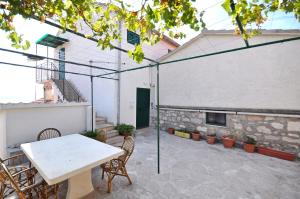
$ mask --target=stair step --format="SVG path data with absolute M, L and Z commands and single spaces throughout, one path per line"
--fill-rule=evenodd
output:
M 106 118 L 101 116 L 96 116 L 95 120 L 96 118 L 96 121 L 104 121 L 102 120 L 106 121 Z
M 95 129 L 98 131 L 104 130 L 105 131 L 109 131 L 114 130 L 114 128 L 113 124 L 107 123 L 103 124 L 97 124 Z
M 107 123 L 106 120 L 96 120 L 96 125 L 106 124 Z
M 107 139 L 106 143 L 110 145 L 117 146 L 121 146 L 124 140 L 124 136 L 117 136 Z
M 108 139 L 119 135 L 118 131 L 116 130 L 110 130 L 112 131 L 107 131 L 107 133 L 106 134 Z

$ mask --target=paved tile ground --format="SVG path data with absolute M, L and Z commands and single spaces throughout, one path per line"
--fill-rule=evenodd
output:
M 151 129 L 147 129 L 138 133 L 136 137 L 136 147 L 133 155 L 128 164 L 128 171 L 133 181 L 133 185 L 128 185 L 126 178 L 118 177 L 114 179 L 113 190 L 111 194 L 106 193 L 106 180 L 101 180 L 99 168 L 95 168 L 93 172 L 93 181 L 96 191 L 85 198 L 88 199 L 110 199 L 114 198 L 119 199 L 182 199 L 213 199 L 217 198 L 228 199 L 300 199 L 300 162 L 291 162 L 277 159 L 257 154 L 249 154 L 240 149 L 224 149 L 221 144 L 209 145 L 204 141 L 197 142 L 170 135 L 165 132 L 161 132 L 161 174 L 157 175 L 157 158 L 156 137 L 155 130 Z M 66 193 L 66 184 L 60 193 L 63 198 Z

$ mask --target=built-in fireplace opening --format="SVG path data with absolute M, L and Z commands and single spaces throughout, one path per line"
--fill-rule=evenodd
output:
M 210 112 L 206 112 L 206 124 L 213 125 L 222 126 L 226 126 L 226 113 L 220 113 Z

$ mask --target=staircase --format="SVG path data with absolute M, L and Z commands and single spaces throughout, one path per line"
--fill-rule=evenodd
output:
M 58 90 L 59 90 L 60 94 L 55 94 L 59 96 L 51 96 L 45 97 L 45 93 L 44 96 L 45 100 L 43 101 L 52 102 L 56 102 L 56 101 L 52 99 L 60 99 L 57 101 L 78 102 L 85 102 L 86 100 L 69 80 L 64 79 L 60 79 L 59 75 L 58 68 L 54 63 L 50 62 L 46 62 L 39 65 L 36 70 L 36 82 L 44 84 L 44 90 L 47 90 L 47 85 L 50 85 L 49 90 L 53 89 L 53 85 L 50 84 L 54 83 Z M 53 91 L 49 94 L 52 95 Z M 47 99 L 49 98 L 50 100 Z
M 52 79 L 52 80 L 56 85 L 62 94 L 65 100 L 69 102 L 83 102 L 85 101 L 84 98 L 80 95 L 78 91 L 75 87 L 69 80 L 63 79 L 64 80 L 56 79 Z
M 102 131 L 106 132 L 107 138 L 107 139 L 106 143 L 110 145 L 117 146 L 121 146 L 123 142 L 124 138 L 124 137 L 119 135 L 118 131 L 113 128 L 115 128 L 113 124 L 109 122 L 108 123 L 106 117 L 96 116 L 96 122 L 95 131 L 98 132 Z

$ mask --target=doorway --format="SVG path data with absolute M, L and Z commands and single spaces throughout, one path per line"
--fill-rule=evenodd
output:
M 65 71 L 64 73 L 65 69 L 65 62 L 63 62 L 59 61 L 59 72 L 60 70 L 59 74 L 59 78 L 60 80 L 64 80 L 65 78 Z M 61 60 L 65 60 L 65 48 L 61 48 L 59 51 L 59 59 Z
M 144 88 L 137 88 L 136 105 L 136 128 L 138 129 L 142 128 L 149 127 L 150 106 L 150 89 Z

